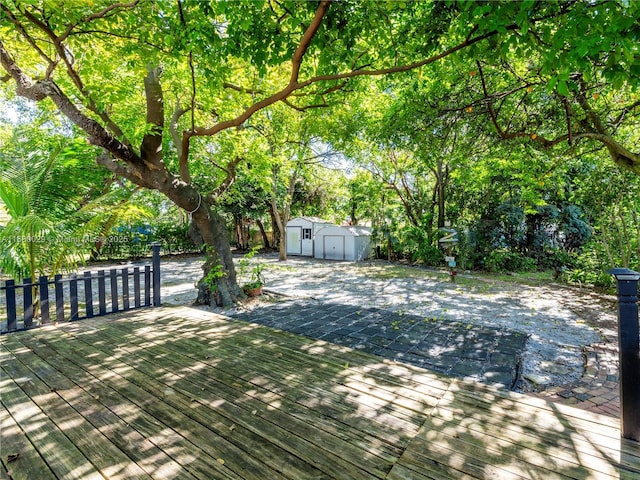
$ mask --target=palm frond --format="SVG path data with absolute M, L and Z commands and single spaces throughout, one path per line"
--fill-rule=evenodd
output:
M 7 213 L 14 219 L 23 216 L 27 213 L 25 198 L 23 194 L 10 180 L 0 179 L 0 196 L 7 210 Z

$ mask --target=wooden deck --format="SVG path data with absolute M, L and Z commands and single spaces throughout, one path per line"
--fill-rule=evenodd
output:
M 640 479 L 640 445 L 619 439 L 618 420 L 465 381 L 457 380 L 314 340 L 188 308 L 159 308 L 5 335 L 0 338 L 1 392 L 1 479 L 262 479 L 437 479 Z

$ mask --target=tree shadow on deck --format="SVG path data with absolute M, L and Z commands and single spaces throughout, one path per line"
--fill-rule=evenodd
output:
M 163 308 L 2 336 L 2 422 L 14 428 L 2 442 L 2 464 L 17 479 L 24 470 L 34 478 L 93 478 L 91 472 L 99 471 L 108 478 L 370 479 L 375 478 L 551 478 L 565 476 L 576 478 L 626 478 L 616 471 L 618 435 L 614 421 L 470 382 L 448 378 L 413 366 L 396 363 L 336 345 L 188 308 Z M 32 476 L 34 466 L 46 468 L 47 475 Z M 9 463 L 9 454 L 20 454 Z

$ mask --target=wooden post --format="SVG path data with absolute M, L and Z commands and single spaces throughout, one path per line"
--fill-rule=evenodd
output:
M 123 310 L 130 310 L 129 291 L 129 279 L 128 268 L 122 268 L 122 284 L 123 306 Z
M 140 284 L 140 267 L 134 267 L 133 279 L 134 285 L 134 307 L 138 309 L 141 305 Z
M 78 310 L 78 282 L 77 275 L 73 272 L 70 276 L 70 281 L 69 285 L 70 291 L 70 321 L 75 321 L 79 319 Z
M 17 314 L 16 309 L 15 286 L 15 280 L 7 280 L 5 283 L 5 287 L 7 310 L 7 325 L 8 331 L 13 331 L 17 329 Z
M 144 306 L 151 306 L 151 267 L 148 265 L 145 266 L 144 275 Z
M 111 312 L 114 313 L 119 310 L 118 305 L 118 300 L 117 277 L 117 269 L 110 269 L 110 288 L 112 308 Z
M 94 315 L 93 303 L 92 280 L 92 272 L 84 272 L 84 283 L 85 305 L 85 312 L 86 318 L 92 318 Z
M 157 307 L 161 305 L 160 282 L 160 249 L 161 245 L 159 243 L 155 243 L 152 245 L 153 255 L 152 267 L 153 281 L 153 305 Z
M 106 315 L 106 293 L 105 274 L 105 270 L 98 270 L 98 283 L 99 315 Z
M 65 317 L 64 312 L 64 295 L 62 279 L 62 275 L 56 274 L 54 278 L 55 293 L 56 301 L 56 322 L 64 321 Z
M 33 318 L 34 314 L 33 307 L 33 294 L 31 279 L 32 278 L 28 277 L 23 279 L 23 300 L 24 314 L 23 318 L 24 322 L 23 326 L 26 329 L 32 328 L 33 324 Z
M 39 294 L 40 298 L 41 320 L 41 324 L 44 325 L 50 323 L 49 298 L 49 291 L 48 287 L 49 283 L 47 276 L 41 276 L 39 279 Z
M 617 268 L 608 272 L 616 277 L 618 296 L 618 314 L 620 389 L 620 407 L 621 437 L 640 441 L 640 328 L 638 314 L 638 282 L 640 278 L 640 273 L 624 268 Z

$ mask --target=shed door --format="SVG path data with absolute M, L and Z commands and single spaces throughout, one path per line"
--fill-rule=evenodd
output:
M 286 250 L 287 254 L 296 255 L 302 255 L 302 227 L 298 226 L 291 226 L 286 228 L 286 243 Z
M 324 258 L 334 260 L 345 260 L 345 236 L 327 236 L 329 235 L 323 237 L 323 244 Z

